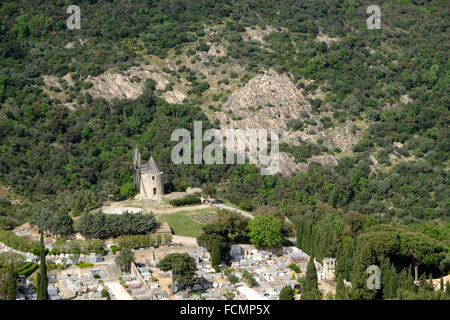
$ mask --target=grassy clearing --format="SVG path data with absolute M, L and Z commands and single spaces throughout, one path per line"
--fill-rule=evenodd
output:
M 215 214 L 215 210 L 208 208 L 204 209 L 196 210 L 191 211 L 187 210 L 174 213 L 165 214 L 157 215 L 157 221 L 160 222 L 166 221 L 172 229 L 174 234 L 177 235 L 192 237 L 196 238 L 202 234 L 202 224 L 195 222 L 189 216 L 201 213 Z

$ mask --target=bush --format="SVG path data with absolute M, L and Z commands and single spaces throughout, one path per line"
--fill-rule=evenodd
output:
M 293 289 L 288 285 L 286 285 L 281 291 L 279 296 L 279 300 L 294 300 L 294 289 Z
M 94 265 L 93 263 L 85 262 L 79 262 L 77 266 L 81 268 L 86 268 L 93 267 Z
M 181 206 L 188 205 L 199 204 L 201 203 L 201 199 L 195 196 L 186 196 L 186 197 L 175 199 L 170 200 L 170 204 L 174 206 Z
M 230 283 L 234 285 L 235 284 L 239 281 L 239 279 L 235 274 L 233 269 L 228 267 L 224 271 L 224 275 L 227 276 L 228 279 Z
M 301 271 L 298 265 L 294 263 L 291 263 L 288 267 L 292 270 L 297 273 L 300 273 Z
M 157 247 L 160 245 L 164 245 L 169 244 L 172 238 L 171 234 L 165 234 L 159 235 L 153 234 L 149 234 L 145 235 L 123 236 L 118 237 L 117 240 L 118 245 L 121 249 L 124 248 L 136 249 L 146 247 Z
M 110 248 L 113 254 L 115 255 L 116 253 L 119 249 L 120 248 L 116 245 L 112 245 Z
M 76 240 L 67 241 L 59 237 L 53 245 L 52 251 L 56 254 L 64 253 L 73 254 L 89 254 L 95 252 L 104 254 L 103 243 L 100 239 L 96 239 Z
M 294 131 L 301 130 L 303 127 L 303 121 L 300 119 L 290 119 L 287 123 L 288 129 L 292 131 Z
M 110 298 L 110 296 L 107 290 L 103 289 L 101 292 L 101 297 L 106 298 L 109 300 Z
M 254 287 L 256 284 L 256 280 L 248 270 L 243 270 L 242 275 L 245 280 L 246 280 L 250 287 Z
M 243 210 L 248 211 L 252 211 L 254 208 L 253 204 L 249 201 L 244 199 L 239 202 L 239 207 Z

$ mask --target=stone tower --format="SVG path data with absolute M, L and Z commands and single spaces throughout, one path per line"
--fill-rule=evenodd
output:
M 151 156 L 147 163 L 147 164 L 140 165 L 140 174 L 139 199 L 143 200 L 147 199 L 160 200 L 164 193 L 162 178 L 162 173 L 157 166 L 155 161 Z

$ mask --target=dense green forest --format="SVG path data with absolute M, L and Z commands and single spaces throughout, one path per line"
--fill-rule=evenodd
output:
M 337 278 L 354 283 L 352 292 L 340 292 L 341 298 L 432 298 L 423 278 L 446 276 L 450 270 L 450 190 L 448 182 L 448 163 L 450 147 L 449 76 L 448 2 L 412 0 L 383 1 L 380 30 L 368 30 L 366 25 L 368 1 L 308 0 L 244 0 L 240 1 L 186 0 L 130 0 L 26 1 L 2 1 L 0 8 L 0 183 L 25 200 L 17 203 L 11 199 L 0 199 L 0 229 L 10 230 L 32 218 L 39 207 L 55 213 L 67 210 L 74 216 L 94 207 L 113 194 L 117 200 L 134 196 L 131 150 L 137 146 L 146 160 L 152 155 L 163 172 L 165 192 L 185 190 L 187 186 L 200 186 L 209 182 L 217 186 L 217 195 L 249 211 L 267 210 L 290 219 L 294 223 L 298 247 L 319 259 L 330 256 L 337 258 Z M 305 94 L 321 93 L 323 98 L 311 98 L 312 112 L 327 129 L 353 120 L 355 131 L 362 131 L 362 136 L 350 154 L 341 155 L 337 166 L 329 167 L 314 163 L 292 176 L 262 176 L 254 165 L 173 165 L 170 160 L 171 149 L 177 143 L 170 141 L 171 132 L 179 127 L 192 131 L 194 121 L 203 121 L 203 129 L 217 127 L 218 123 L 211 123 L 200 105 L 203 98 L 208 95 L 209 85 L 194 71 L 184 66 L 167 72 L 187 81 L 191 88 L 182 104 L 168 104 L 152 81 L 147 81 L 142 95 L 136 100 L 94 99 L 83 91 L 93 85 L 87 80 L 110 70 L 123 70 L 146 63 L 148 57 L 198 57 L 198 53 L 209 50 L 206 39 L 214 44 L 226 41 L 226 55 L 216 58 L 217 70 L 235 62 L 246 70 L 239 81 L 246 83 L 250 77 L 268 69 L 291 75 L 294 83 Z M 361 278 L 367 266 L 375 263 L 381 265 L 384 273 L 391 276 L 377 296 L 364 290 Z M 281 145 L 281 150 L 291 153 L 299 163 L 321 153 L 339 154 L 341 150 L 328 150 L 319 144 Z M 68 101 L 62 101 L 45 89 L 43 76 L 71 77 L 73 85 L 61 82 Z M 81 30 L 68 30 L 66 8 L 72 4 L 81 7 Z M 242 36 L 245 27 L 275 30 L 264 38 L 265 47 Z M 309 118 L 301 120 L 293 119 L 289 124 L 290 130 L 301 131 Z M 205 27 L 222 26 L 222 34 L 207 38 Z M 323 34 L 340 40 L 336 42 L 316 41 Z M 371 170 L 373 153 L 379 165 L 378 170 Z M 412 279 L 421 277 L 421 286 L 411 286 Z M 78 106 L 72 111 L 64 105 L 73 101 Z M 69 50 L 65 45 L 70 42 L 78 42 Z M 381 238 L 393 240 L 379 244 Z M 61 89 L 49 88 L 54 93 Z

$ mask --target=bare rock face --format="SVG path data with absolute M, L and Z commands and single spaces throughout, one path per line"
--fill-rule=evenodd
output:
M 253 29 L 249 27 L 245 27 L 245 31 L 244 38 L 246 38 L 262 43 L 260 44 L 265 44 L 264 37 L 265 37 L 274 31 L 276 30 L 268 25 L 265 30 L 262 29 L 258 26 L 257 25 L 255 29 Z
M 296 172 L 301 171 L 306 171 L 308 167 L 308 163 L 298 163 L 296 162 L 294 157 L 290 153 L 280 152 L 279 157 L 279 164 L 280 162 L 279 172 L 284 176 L 291 176 L 295 174 Z
M 264 74 L 256 76 L 248 82 L 246 86 L 242 88 L 230 96 L 224 107 L 224 112 L 219 112 L 217 116 L 223 128 L 256 129 L 280 129 L 280 140 L 287 142 L 297 140 L 298 134 L 288 131 L 287 125 L 287 121 L 292 118 L 299 118 L 301 111 L 306 110 L 309 114 L 311 107 L 308 101 L 287 76 L 278 74 L 270 70 Z
M 130 68 L 124 73 L 115 73 L 107 72 L 97 77 L 90 76 L 85 80 L 92 83 L 93 85 L 90 89 L 86 90 L 93 98 L 102 98 L 108 101 L 112 100 L 113 98 L 124 99 L 137 99 L 142 94 L 144 81 L 150 78 L 156 82 L 156 90 L 164 90 L 169 83 L 170 82 L 159 73 L 154 71 L 154 67 L 145 65 L 146 66 L 134 67 Z M 137 81 L 132 81 L 133 79 L 137 79 Z
M 136 67 L 130 68 L 123 72 L 119 73 L 108 71 L 96 77 L 89 76 L 85 82 L 92 82 L 92 87 L 86 90 L 80 91 L 83 93 L 89 93 L 94 99 L 101 98 L 110 101 L 115 98 L 120 99 L 137 99 L 143 92 L 145 80 L 150 79 L 156 81 L 156 90 L 165 90 L 169 82 L 154 66 L 148 65 Z M 51 94 L 62 101 L 67 100 L 67 94 L 64 93 L 60 81 L 56 76 L 51 75 L 49 76 L 44 76 L 43 79 L 46 86 L 60 88 L 60 93 L 52 92 Z M 173 88 L 174 90 L 162 92 L 162 97 L 169 103 L 180 104 L 187 96 L 182 92 Z M 70 75 L 66 74 L 62 79 L 70 86 L 74 85 Z M 74 102 L 66 102 L 65 105 L 70 109 L 75 111 L 77 104 Z M 51 93 L 48 89 L 44 88 L 47 93 Z
M 359 138 L 358 135 L 354 134 L 352 130 L 353 125 L 351 121 L 348 121 L 343 127 L 339 127 L 331 128 L 325 131 L 319 132 L 318 136 L 322 138 L 324 142 L 324 145 L 331 149 L 336 147 L 340 149 L 343 153 L 348 153 L 352 152 L 353 146 L 357 143 Z
M 338 158 L 334 155 L 326 154 L 315 156 L 313 156 L 306 161 L 308 162 L 297 163 L 292 155 L 284 152 L 280 152 L 280 168 L 279 172 L 284 176 L 290 176 L 294 175 L 297 171 L 307 171 L 309 164 L 313 163 L 319 163 L 324 166 L 331 166 L 329 167 L 337 166 L 338 162 Z
M 316 37 L 316 41 L 326 42 L 324 43 L 329 44 L 332 42 L 338 42 L 342 39 L 335 37 L 331 37 L 325 34 L 321 33 Z
M 352 122 L 348 122 L 343 126 L 324 130 L 318 116 L 311 114 L 311 106 L 303 94 L 286 75 L 280 75 L 274 71 L 270 70 L 265 73 L 252 78 L 245 87 L 232 94 L 224 106 L 223 111 L 215 114 L 220 123 L 222 134 L 226 135 L 226 129 L 278 129 L 280 134 L 280 141 L 292 145 L 299 145 L 301 141 L 315 143 L 319 138 L 323 140 L 323 144 L 330 149 L 338 148 L 344 153 L 351 153 L 353 145 L 357 143 L 358 137 L 354 131 Z M 336 166 L 338 162 L 338 156 L 327 154 L 317 155 L 308 159 L 306 163 L 297 163 L 292 155 L 288 153 L 280 152 L 280 172 L 287 177 L 298 171 L 306 170 L 310 163 L 316 162 L 326 166 Z M 309 130 L 297 131 L 289 131 L 287 122 L 292 119 L 302 119 L 307 112 L 309 119 L 314 119 L 317 124 L 313 134 Z
M 168 103 L 175 104 L 181 104 L 186 97 L 186 95 L 180 91 L 176 90 L 172 90 L 174 91 L 167 91 L 162 94 L 162 96 Z
M 373 154 L 370 154 L 369 157 L 370 161 L 371 159 L 372 165 L 370 165 L 370 170 L 371 172 L 375 172 L 379 165 L 378 162 Z
M 334 155 L 328 154 L 325 154 L 321 155 L 313 156 L 307 160 L 308 162 L 308 164 L 315 162 L 315 163 L 319 163 L 324 166 L 336 166 L 338 165 L 338 161 L 336 156 Z
M 210 56 L 217 57 L 225 56 L 226 54 L 226 50 L 222 44 L 220 44 L 212 43 L 208 52 L 209 57 Z

